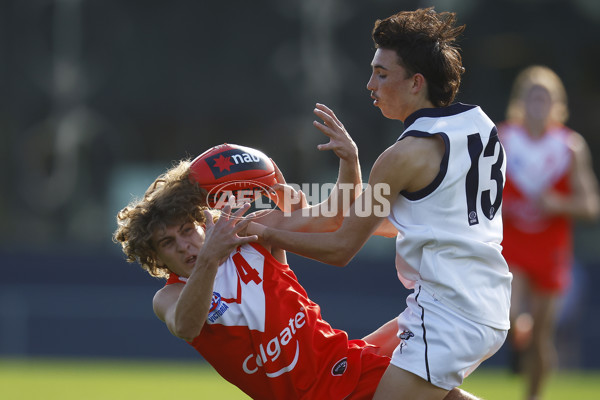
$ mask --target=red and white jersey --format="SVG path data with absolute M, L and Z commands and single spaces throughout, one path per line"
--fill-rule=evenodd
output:
M 507 180 L 504 192 L 504 254 L 508 262 L 527 268 L 533 264 L 547 268 L 551 265 L 562 264 L 569 264 L 572 251 L 571 224 L 569 218 L 562 216 L 545 216 L 538 206 L 539 198 L 549 191 L 567 194 L 571 193 L 569 177 L 573 159 L 573 155 L 569 145 L 571 130 L 561 125 L 554 126 L 538 138 L 532 138 L 521 125 L 506 123 L 499 125 L 499 133 L 507 155 Z
M 348 341 L 346 332 L 334 329 L 321 318 L 319 306 L 308 298 L 307 294 L 288 265 L 279 263 L 271 254 L 260 245 L 250 244 L 238 248 L 219 268 L 214 284 L 211 308 L 201 334 L 190 343 L 223 377 L 253 398 L 260 399 L 343 399 L 354 390 L 361 374 L 361 353 L 370 346 L 361 340 Z M 172 274 L 166 284 L 183 282 L 187 280 Z

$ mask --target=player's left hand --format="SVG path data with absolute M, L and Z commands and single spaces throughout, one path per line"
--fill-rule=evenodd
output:
M 330 139 L 328 143 L 318 145 L 318 150 L 332 150 L 341 160 L 353 161 L 358 158 L 358 148 L 345 128 L 333 111 L 326 106 L 322 104 L 317 103 L 313 113 L 320 118 L 323 122 L 315 121 L 312 124 Z

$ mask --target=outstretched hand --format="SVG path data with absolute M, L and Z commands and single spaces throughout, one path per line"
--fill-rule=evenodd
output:
M 230 205 L 225 206 L 216 222 L 213 221 L 213 216 L 210 212 L 205 210 L 204 214 L 206 218 L 205 229 L 205 240 L 200 252 L 206 257 L 218 260 L 219 265 L 229 257 L 230 253 L 240 246 L 258 240 L 258 235 L 240 236 L 238 234 L 246 229 L 251 220 L 243 218 L 243 214 L 249 209 L 250 204 L 245 204 L 238 210 L 232 214 Z
M 305 194 L 301 190 L 297 190 L 293 187 L 287 184 L 285 178 L 275 162 L 271 158 L 275 171 L 275 175 L 276 183 L 271 187 L 274 192 L 269 194 L 269 198 L 273 201 L 278 208 L 284 212 L 289 213 L 299 209 L 305 208 L 309 206 Z
M 328 143 L 318 145 L 318 150 L 333 150 L 338 157 L 344 160 L 353 161 L 358 157 L 358 149 L 355 143 L 350 136 L 343 125 L 336 116 L 334 112 L 325 105 L 317 103 L 313 113 L 320 118 L 323 122 L 315 121 L 312 124 L 330 139 Z

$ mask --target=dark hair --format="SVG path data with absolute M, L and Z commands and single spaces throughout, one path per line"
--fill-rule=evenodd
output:
M 446 106 L 452 103 L 458 91 L 464 70 L 456 39 L 465 30 L 465 25 L 455 26 L 456 18 L 456 13 L 444 12 L 438 13 L 434 11 L 433 6 L 429 8 L 400 12 L 385 19 L 376 21 L 373 29 L 372 36 L 376 48 L 395 50 L 399 58 L 399 62 L 410 74 L 421 73 L 425 78 L 428 85 L 428 98 L 437 107 Z

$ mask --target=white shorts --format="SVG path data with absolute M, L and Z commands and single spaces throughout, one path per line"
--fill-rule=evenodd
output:
M 417 285 L 414 292 L 407 298 L 407 308 L 398 316 L 399 329 L 398 333 L 401 343 L 393 352 L 391 364 L 417 375 L 438 387 L 449 390 L 461 385 L 465 377 L 478 367 L 480 363 L 497 352 L 504 342 L 508 331 L 497 329 L 468 320 L 447 307 Z

